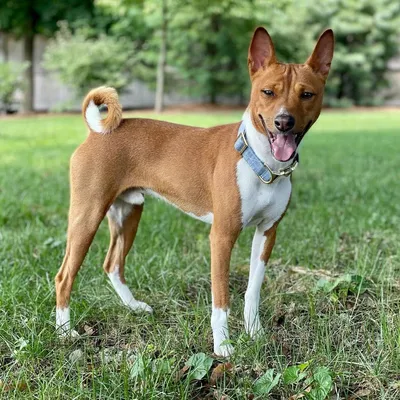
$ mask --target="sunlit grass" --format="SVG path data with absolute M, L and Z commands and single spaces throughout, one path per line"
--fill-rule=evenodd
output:
M 127 279 L 137 298 L 148 302 L 156 310 L 153 316 L 134 315 L 122 307 L 101 269 L 108 245 L 108 228 L 102 224 L 74 287 L 71 306 L 73 322 L 80 333 L 92 327 L 95 333 L 72 343 L 60 344 L 54 333 L 54 278 L 63 257 L 68 206 L 68 161 L 74 149 L 85 137 L 86 128 L 79 115 L 0 119 L 0 397 L 7 399 L 67 398 L 126 399 L 170 399 L 203 398 L 214 390 L 184 379 L 176 380 L 175 375 L 191 355 L 198 352 L 211 353 L 210 302 L 208 226 L 193 220 L 161 202 L 148 199 L 133 250 L 127 261 Z M 230 324 L 237 351 L 232 360 L 235 370 L 234 375 L 217 385 L 218 394 L 244 400 L 252 392 L 254 380 L 270 367 L 281 373 L 288 365 L 311 360 L 315 365 L 328 367 L 332 373 L 340 398 L 347 398 L 361 389 L 370 390 L 373 399 L 399 399 L 400 337 L 400 255 L 400 188 L 399 183 L 400 113 L 387 111 L 363 112 L 325 112 L 302 144 L 301 163 L 293 178 L 294 188 L 291 205 L 279 228 L 278 237 L 262 293 L 262 320 L 266 333 L 265 338 L 253 344 L 243 333 L 242 314 L 252 231 L 247 229 L 242 235 L 233 255 L 231 272 L 232 310 Z M 318 270 L 324 270 L 340 276 L 347 274 L 368 278 L 370 285 L 365 293 L 346 292 L 346 286 L 330 291 L 317 290 Z M 242 113 L 236 112 L 164 114 L 160 118 L 179 123 L 207 126 L 239 121 Z M 132 362 L 140 355 L 149 360 L 164 359 L 173 365 L 168 372 L 154 371 L 141 380 L 131 377 Z M 273 398 L 287 398 L 300 391 L 302 387 L 279 384 L 273 391 Z M 83 356 L 75 365 L 69 358 L 76 349 L 83 350 Z M 293 273 L 293 266 L 302 267 L 308 274 Z M 138 116 L 152 117 L 147 113 L 134 113 Z

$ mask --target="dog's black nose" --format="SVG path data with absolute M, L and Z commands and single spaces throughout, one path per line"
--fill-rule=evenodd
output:
M 279 131 L 284 132 L 288 131 L 293 128 L 295 124 L 295 120 L 293 116 L 289 114 L 278 114 L 275 118 L 274 123 L 276 127 Z

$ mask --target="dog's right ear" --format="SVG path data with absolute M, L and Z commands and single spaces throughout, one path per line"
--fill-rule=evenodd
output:
M 252 40 L 250 44 L 248 55 L 248 63 L 250 76 L 257 72 L 260 68 L 266 68 L 267 66 L 276 62 L 275 51 L 273 43 L 271 38 L 266 29 L 262 27 L 258 27 L 255 31 L 253 35 Z

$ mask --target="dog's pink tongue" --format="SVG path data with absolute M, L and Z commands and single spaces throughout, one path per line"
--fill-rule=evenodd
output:
M 282 161 L 288 161 L 291 157 L 297 148 L 294 135 L 290 133 L 290 134 L 286 135 L 282 134 L 277 134 L 275 140 L 271 143 L 274 156 L 277 160 Z

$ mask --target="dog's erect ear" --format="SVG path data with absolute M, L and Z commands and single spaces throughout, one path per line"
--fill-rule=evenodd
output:
M 255 31 L 249 48 L 248 57 L 248 61 L 250 77 L 262 67 L 266 67 L 271 64 L 276 62 L 275 52 L 273 43 L 271 38 L 267 31 L 262 27 L 258 27 Z
M 321 34 L 315 47 L 313 52 L 306 62 L 315 72 L 322 74 L 325 79 L 327 78 L 329 72 L 334 51 L 334 35 L 332 30 L 328 29 Z

